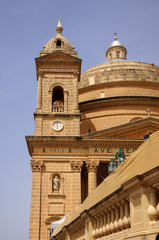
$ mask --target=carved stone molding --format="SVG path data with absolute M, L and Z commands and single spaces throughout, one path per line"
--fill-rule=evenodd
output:
M 38 78 L 41 77 L 42 79 L 44 72 L 45 71 L 38 71 Z
M 79 72 L 78 71 L 74 71 L 73 74 L 73 75 L 76 79 L 79 75 Z
M 77 171 L 81 171 L 81 168 L 83 164 L 83 161 L 72 161 L 71 163 L 70 161 L 71 169 L 71 170 L 79 172 Z
M 86 163 L 86 167 L 87 165 L 88 172 L 93 171 L 94 172 L 95 170 L 96 172 L 99 165 L 99 161 L 95 160 L 87 160 Z
M 32 170 L 33 171 L 40 171 L 44 170 L 45 166 L 44 162 L 43 161 L 39 161 L 31 160 L 30 163 Z

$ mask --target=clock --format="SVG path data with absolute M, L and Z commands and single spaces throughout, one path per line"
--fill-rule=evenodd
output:
M 63 128 L 63 123 L 60 121 L 57 120 L 53 122 L 53 126 L 52 127 L 54 131 L 61 131 Z

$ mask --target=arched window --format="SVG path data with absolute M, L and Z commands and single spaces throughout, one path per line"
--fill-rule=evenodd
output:
M 159 232 L 156 236 L 156 240 L 159 240 Z
M 61 47 L 61 40 L 57 40 L 56 45 L 57 47 Z
M 120 52 L 116 52 L 116 57 L 119 58 L 120 56 Z
M 52 102 L 52 111 L 55 112 L 63 112 L 64 110 L 64 97 L 63 88 L 59 86 L 57 86 L 53 89 Z

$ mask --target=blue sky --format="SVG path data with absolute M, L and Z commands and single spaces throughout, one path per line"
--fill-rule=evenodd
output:
M 113 33 L 117 31 L 119 40 L 122 41 L 128 52 L 127 57 L 130 60 L 153 63 L 159 67 L 159 33 L 158 29 L 159 23 L 159 0 L 153 0 L 75 0 L 15 0 L 1 0 L 0 5 L 0 30 L 1 40 L 0 51 L 1 55 L 0 62 L 0 100 L 1 120 L 0 129 L 1 137 L 0 139 L 1 151 L 0 159 L 1 163 L 0 186 L 1 191 L 0 204 L 0 215 L 1 239 L 6 240 L 10 238 L 13 240 L 28 240 L 29 232 L 29 221 L 31 194 L 31 187 L 32 175 L 29 162 L 31 158 L 28 153 L 24 135 L 33 135 L 34 131 L 34 126 L 33 113 L 36 109 L 37 85 L 34 58 L 38 56 L 43 47 L 56 33 L 55 28 L 59 17 L 62 17 L 62 24 L 64 28 L 63 34 L 70 42 L 83 60 L 82 65 L 82 71 L 93 66 L 106 61 L 105 54 L 108 47 L 113 40 Z

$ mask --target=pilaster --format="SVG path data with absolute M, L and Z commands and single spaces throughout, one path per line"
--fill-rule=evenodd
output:
M 41 229 L 41 196 L 42 178 L 42 172 L 44 169 L 44 165 L 43 161 L 39 161 L 31 160 L 30 164 L 32 169 L 32 193 L 31 202 L 30 219 L 30 223 L 29 236 L 29 240 L 35 240 L 35 239 L 39 240 L 41 239 L 40 235 Z
M 39 71 L 38 74 L 38 86 L 37 101 L 37 111 L 38 113 L 42 112 L 42 83 L 43 71 Z

